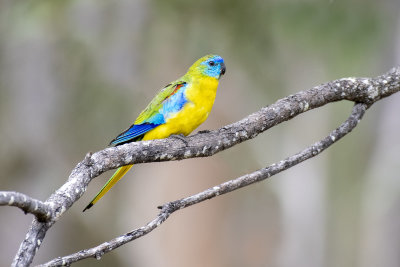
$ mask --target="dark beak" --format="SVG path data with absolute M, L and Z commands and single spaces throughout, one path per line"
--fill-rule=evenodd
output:
M 226 67 L 224 63 L 221 63 L 221 71 L 220 76 L 224 75 L 226 71 Z

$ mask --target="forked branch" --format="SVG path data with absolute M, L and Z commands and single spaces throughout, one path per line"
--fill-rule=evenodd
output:
M 236 189 L 266 178 L 320 153 L 354 128 L 368 107 L 379 100 L 400 91 L 400 68 L 398 67 L 381 76 L 374 78 L 345 78 L 326 83 L 281 99 L 235 123 L 213 131 L 203 132 L 187 137 L 185 143 L 181 140 L 172 138 L 132 143 L 116 147 L 111 147 L 92 154 L 88 153 L 84 160 L 78 164 L 71 173 L 66 183 L 53 193 L 43 204 L 50 209 L 50 216 L 34 218 L 30 228 L 14 259 L 13 266 L 28 266 L 32 261 L 44 238 L 47 231 L 84 193 L 90 181 L 104 172 L 128 164 L 160 161 L 179 160 L 189 158 L 210 156 L 252 138 L 274 126 L 291 119 L 302 113 L 335 101 L 348 100 L 357 103 L 353 109 L 352 115 L 337 129 L 324 139 L 311 146 L 300 153 L 269 167 L 230 181 L 190 197 L 165 204 L 157 218 L 145 226 L 104 244 L 100 245 L 100 250 L 95 248 L 83 251 L 84 258 L 99 255 L 145 234 L 149 232 L 176 210 Z M 42 214 L 47 214 L 47 210 Z
M 19 208 L 26 213 L 30 213 L 36 216 L 39 221 L 45 221 L 50 219 L 52 214 L 52 208 L 47 204 L 39 200 L 30 197 L 22 193 L 11 191 L 0 191 L 0 206 L 14 206 Z
M 92 257 L 99 259 L 106 253 L 111 251 L 123 245 L 149 233 L 156 228 L 167 219 L 172 213 L 176 211 L 215 197 L 220 195 L 225 194 L 257 182 L 262 181 L 270 177 L 294 166 L 306 160 L 316 156 L 354 129 L 363 116 L 368 106 L 369 105 L 359 103 L 354 106 L 351 114 L 347 120 L 323 139 L 317 142 L 298 153 L 279 162 L 251 173 L 226 182 L 208 189 L 195 195 L 190 196 L 182 199 L 167 203 L 160 207 L 161 211 L 152 221 L 139 228 L 92 248 L 83 250 L 67 256 L 56 258 L 42 265 L 44 267 L 68 265 L 81 260 Z

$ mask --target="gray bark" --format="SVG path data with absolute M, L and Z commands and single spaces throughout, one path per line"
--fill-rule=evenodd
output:
M 400 90 L 400 68 L 398 67 L 376 78 L 346 78 L 329 82 L 284 98 L 269 106 L 265 107 L 241 120 L 217 130 L 200 132 L 183 140 L 176 138 L 171 138 L 126 144 L 121 146 L 107 148 L 92 154 L 88 153 L 83 161 L 75 167 L 65 184 L 57 190 L 44 202 L 37 201 L 26 196 L 25 200 L 11 203 L 36 216 L 14 259 L 13 266 L 26 266 L 30 265 L 45 236 L 47 231 L 84 193 L 90 181 L 104 172 L 127 164 L 175 160 L 198 157 L 208 157 L 252 138 L 278 124 L 291 119 L 302 113 L 335 101 L 348 100 L 356 103 L 350 116 L 344 123 L 325 138 L 297 154 L 270 166 L 219 185 L 195 195 L 163 205 L 160 213 L 153 221 L 138 229 L 93 248 L 50 261 L 45 266 L 67 265 L 87 257 L 100 257 L 105 253 L 148 233 L 168 218 L 174 211 L 229 192 L 272 176 L 320 153 L 352 130 L 361 119 L 365 111 L 375 102 Z M 8 191 L 8 198 L 0 199 L 0 205 L 6 205 L 10 202 L 12 194 Z M 42 212 L 34 211 L 35 202 L 43 208 Z M 18 192 L 13 198 L 16 199 Z

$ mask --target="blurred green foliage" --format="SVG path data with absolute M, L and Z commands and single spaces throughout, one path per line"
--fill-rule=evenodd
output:
M 226 59 L 227 72 L 221 83 L 214 109 L 209 119 L 200 129 L 218 128 L 235 121 L 285 96 L 329 80 L 351 76 L 375 76 L 398 64 L 399 3 L 393 0 L 307 1 L 172 0 L 68 1 L 7 1 L 0 1 L 0 141 L 0 190 L 16 190 L 43 200 L 65 181 L 69 173 L 88 151 L 97 151 L 107 146 L 108 142 L 129 125 L 161 87 L 180 76 L 195 60 L 208 53 L 218 53 Z M 383 101 L 369 112 L 357 130 L 322 155 L 268 181 L 183 211 L 171 217 L 168 223 L 150 235 L 104 256 L 101 261 L 85 260 L 76 266 L 308 266 L 398 266 L 398 217 L 396 197 L 400 185 L 390 178 L 398 176 L 398 162 L 390 151 L 398 151 L 397 141 L 384 136 L 400 129 L 393 114 L 397 114 L 395 102 Z M 250 141 L 208 159 L 140 165 L 89 213 L 81 214 L 82 209 L 108 177 L 108 173 L 94 180 L 84 196 L 48 234 L 35 260 L 36 264 L 92 246 L 144 224 L 153 217 L 159 204 L 194 193 L 275 162 L 318 140 L 343 121 L 351 107 L 351 103 L 338 103 L 309 112 Z M 32 219 L 15 209 L 3 207 L 0 211 L 0 234 L 7 243 L 0 252 L 0 265 L 9 265 Z M 389 203 L 384 200 L 390 183 Z M 5 227 L 10 224 L 14 226 L 12 232 Z M 382 140 L 392 140 L 389 146 Z

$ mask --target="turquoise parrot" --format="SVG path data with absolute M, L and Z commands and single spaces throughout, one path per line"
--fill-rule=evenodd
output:
M 116 146 L 131 142 L 166 138 L 172 135 L 188 135 L 201 124 L 206 120 L 213 106 L 220 77 L 225 74 L 226 68 L 223 58 L 217 55 L 208 55 L 199 59 L 190 67 L 185 75 L 167 85 L 158 93 L 144 110 L 139 115 L 131 126 L 111 141 L 110 145 Z M 100 191 L 89 204 L 85 207 L 84 211 L 90 208 L 100 199 L 130 170 L 133 165 L 127 165 L 119 168 L 107 182 Z

